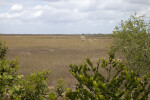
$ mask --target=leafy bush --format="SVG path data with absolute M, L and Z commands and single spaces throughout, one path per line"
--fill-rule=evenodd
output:
M 57 83 L 55 86 L 55 90 L 52 92 L 50 92 L 49 97 L 50 100 L 58 100 L 67 99 L 65 97 L 66 87 L 66 83 L 62 80 L 64 79 L 59 79 L 58 78 Z
M 17 72 L 18 68 L 18 64 L 17 61 L 13 61 L 9 62 L 5 60 L 2 60 L 0 63 L 0 99 L 9 99 L 14 100 L 18 99 L 29 100 L 41 100 L 45 98 L 48 98 L 49 92 L 48 84 L 47 80 L 49 75 L 49 72 L 44 71 L 44 72 L 37 73 L 33 73 L 30 75 L 22 79 L 23 75 L 19 75 Z
M 0 99 L 5 99 L 3 98 L 7 99 L 10 98 L 13 91 L 14 90 L 15 90 L 19 87 L 19 83 L 18 83 L 20 78 L 23 76 L 19 75 L 18 75 L 17 71 L 18 69 L 18 65 L 17 61 L 8 61 L 4 59 L 3 58 L 0 62 Z
M 6 44 L 0 41 L 0 59 L 4 59 L 8 48 L 7 46 L 4 45 Z
M 144 16 L 137 16 L 135 12 L 135 15 L 132 15 L 129 19 L 125 21 L 121 21 L 121 24 L 115 28 L 115 29 L 113 32 L 113 39 L 114 41 L 112 46 L 111 49 L 112 52 L 119 52 L 123 57 L 123 61 L 127 67 L 132 69 L 136 72 L 141 74 L 142 75 L 146 73 L 146 72 L 150 72 L 150 37 L 149 32 L 150 34 L 150 23 L 146 23 L 144 20 Z
M 0 100 L 3 99 L 9 99 L 11 98 L 12 90 L 17 90 L 19 86 L 19 82 L 18 84 L 20 77 L 21 79 L 22 75 L 18 75 L 17 70 L 18 72 L 19 65 L 18 67 L 18 62 L 16 60 L 8 61 L 5 59 L 6 52 L 7 50 L 7 46 L 5 46 L 5 44 L 0 41 Z
M 28 76 L 23 78 L 23 75 L 19 75 L 18 72 L 19 65 L 18 64 L 17 60 L 7 61 L 5 57 L 6 51 L 7 51 L 7 47 L 1 42 L 0 43 L 0 100 L 39 100 L 48 99 L 49 92 L 48 83 L 49 72 L 48 71 L 44 71 L 39 73 L 32 73 L 32 74 Z
M 148 100 L 148 95 L 150 92 L 150 85 L 148 82 L 147 76 L 146 75 L 142 77 L 138 77 L 138 75 L 131 70 L 131 71 L 127 69 L 125 65 L 116 60 L 114 60 L 114 54 L 112 54 L 110 53 L 109 61 L 107 61 L 104 59 L 102 59 L 102 63 L 100 65 L 100 61 L 97 62 L 97 66 L 94 66 L 92 62 L 87 58 L 86 61 L 87 63 L 78 66 L 76 65 L 70 65 L 71 70 L 70 71 L 75 78 L 77 79 L 78 83 L 76 86 L 75 92 L 69 89 L 67 91 L 66 96 L 68 99 L 75 100 L 79 99 L 82 100 L 90 100 L 88 99 L 95 100 Z M 105 74 L 102 74 L 101 69 L 104 73 L 105 71 Z
M 21 90 L 21 94 L 19 94 L 21 97 L 21 99 L 26 100 L 32 100 L 30 99 L 35 100 L 42 100 L 47 98 L 49 94 L 48 82 L 49 72 L 45 71 L 37 73 L 33 73 L 22 80 L 21 84 L 22 88 Z
M 60 79 L 56 82 L 59 84 L 56 84 L 55 89 L 56 93 L 58 97 L 61 96 L 62 98 L 64 91 L 65 93 L 66 87 L 66 83 L 61 79 Z

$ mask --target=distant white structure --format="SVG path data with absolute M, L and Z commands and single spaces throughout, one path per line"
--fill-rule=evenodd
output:
M 81 41 L 85 41 L 85 36 L 81 35 L 80 37 Z

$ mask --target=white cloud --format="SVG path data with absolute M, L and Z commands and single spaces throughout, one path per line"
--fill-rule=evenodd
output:
M 146 14 L 150 12 L 149 7 L 149 2 L 143 2 L 149 0 L 136 0 L 105 0 L 57 0 L 3 0 L 3 4 L 0 0 L 0 10 L 1 8 L 0 15 L 0 25 L 2 22 L 6 24 L 18 22 L 21 22 L 23 25 L 30 26 L 31 23 L 37 26 L 37 27 L 40 26 L 38 30 L 42 30 L 41 26 L 43 25 L 47 31 L 55 29 L 56 33 L 57 33 L 58 28 L 62 29 L 62 33 L 69 32 L 78 32 L 73 29 L 75 26 L 79 33 L 80 32 L 88 32 L 86 31 L 93 32 L 111 32 L 114 27 L 123 19 L 123 20 L 129 18 L 129 16 L 135 12 L 135 11 L 140 14 Z M 11 4 L 10 4 L 5 7 L 5 4 L 10 1 Z M 69 29 L 70 31 L 67 30 Z
M 36 18 L 41 16 L 42 15 L 42 11 L 40 11 L 42 10 L 38 11 L 34 13 L 33 14 L 33 18 Z
M 12 6 L 11 9 L 13 11 L 21 11 L 23 8 L 22 4 L 16 4 Z

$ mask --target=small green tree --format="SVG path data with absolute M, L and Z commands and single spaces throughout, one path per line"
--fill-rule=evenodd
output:
M 111 48 L 111 52 L 114 52 L 119 53 L 122 55 L 122 59 L 125 64 L 127 67 L 132 69 L 138 73 L 143 74 L 147 73 L 145 72 L 150 72 L 150 37 L 150 23 L 146 23 L 144 20 L 144 16 L 137 16 L 135 12 L 135 15 L 131 15 L 131 17 L 127 20 L 125 21 L 121 21 L 121 23 L 118 27 L 117 25 L 115 29 L 113 32 L 113 44 Z

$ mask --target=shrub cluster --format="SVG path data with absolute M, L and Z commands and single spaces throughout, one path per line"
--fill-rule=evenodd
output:
M 119 53 L 121 55 L 123 59 L 122 59 L 124 63 L 128 68 L 133 69 L 133 70 L 141 75 L 143 75 L 150 72 L 150 37 L 150 23 L 144 21 L 144 16 L 137 16 L 136 12 L 134 16 L 133 14 L 129 19 L 125 21 L 121 21 L 121 23 L 118 27 L 117 25 L 115 29 L 113 32 L 113 44 L 111 47 L 111 52 Z
M 75 66 L 77 65 L 70 65 L 71 70 L 70 71 L 75 78 L 77 79 L 78 83 L 76 86 L 76 90 L 75 91 L 71 91 L 69 88 L 66 94 L 67 97 L 72 100 L 80 99 L 81 100 L 121 100 L 148 100 L 148 95 L 150 92 L 150 83 L 149 85 L 147 76 L 139 77 L 138 76 L 138 75 L 131 70 L 128 70 L 125 65 L 116 60 L 114 60 L 114 54 L 110 54 L 109 57 L 109 61 L 102 59 L 102 63 L 100 65 L 100 60 L 98 63 L 97 61 L 97 66 L 94 66 L 92 62 L 91 62 L 87 57 L 86 62 L 88 62 L 83 65 Z M 102 71 L 106 73 L 104 74 L 103 74 L 99 71 L 104 70 Z
M 5 57 L 6 51 L 7 51 L 7 47 L 1 42 L 0 43 L 0 100 L 40 100 L 47 99 L 48 97 L 49 90 L 48 86 L 48 82 L 49 72 L 45 71 L 38 73 L 33 73 L 30 75 L 26 77 L 23 76 L 18 74 L 18 68 L 19 68 L 17 60 L 7 61 Z

